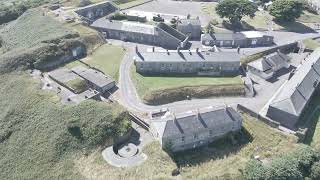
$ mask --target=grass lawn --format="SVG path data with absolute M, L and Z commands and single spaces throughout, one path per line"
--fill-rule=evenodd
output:
M 86 81 L 84 79 L 76 78 L 74 79 L 69 81 L 65 83 L 66 85 L 67 86 L 73 89 L 75 93 L 77 93 L 78 94 L 83 92 L 88 89 Z
M 318 41 L 311 39 L 305 39 L 303 42 L 307 48 L 314 49 L 318 48 L 319 46 L 320 48 L 320 40 Z
M 232 77 L 178 77 L 156 76 L 144 76 L 138 73 L 136 73 L 135 68 L 136 67 L 132 66 L 131 71 L 131 77 L 134 83 L 138 93 L 140 97 L 143 97 L 147 95 L 147 94 L 151 94 L 152 91 L 158 90 L 162 90 L 176 88 L 188 86 L 194 87 L 204 85 L 202 86 L 209 85 L 237 85 L 242 84 L 242 80 L 241 80 L 240 76 Z
M 120 63 L 125 53 L 125 50 L 121 47 L 112 45 L 104 44 L 95 50 L 93 53 L 82 59 L 82 61 L 90 65 L 91 66 L 96 68 L 100 70 L 106 74 L 111 76 L 112 77 L 116 80 L 118 80 Z M 78 61 L 74 61 L 65 65 L 67 68 L 71 68 L 79 65 L 83 65 L 82 63 Z
M 262 158 L 269 158 L 293 150 L 297 147 L 296 141 L 296 137 L 289 135 L 288 136 L 249 116 L 243 115 L 245 119 L 243 128 L 247 130 L 247 135 L 243 135 L 242 140 L 239 140 L 237 145 L 233 145 L 229 140 L 224 140 L 212 144 L 205 148 L 198 149 L 187 153 L 180 153 L 180 155 L 172 157 L 160 149 L 160 145 L 156 142 L 149 145 L 142 151 L 147 154 L 148 158 L 142 165 L 136 167 L 126 168 L 116 168 L 109 165 L 103 160 L 100 152 L 98 151 L 87 156 L 80 157 L 75 161 L 75 165 L 83 176 L 88 178 L 93 177 L 98 180 L 107 177 L 111 179 L 177 179 L 171 176 L 172 171 L 178 167 L 181 167 L 181 177 L 178 179 L 221 179 L 229 177 L 236 179 L 240 176 L 240 172 L 253 155 L 258 155 Z

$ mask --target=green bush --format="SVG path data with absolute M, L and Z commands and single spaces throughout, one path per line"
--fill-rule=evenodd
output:
M 2 139 L 0 143 L 0 179 L 79 179 L 79 177 L 70 177 L 74 171 L 73 169 L 73 162 L 83 150 L 89 151 L 105 144 L 111 144 L 114 139 L 125 134 L 130 127 L 130 122 L 126 116 L 123 116 L 123 110 L 116 104 L 111 104 L 89 100 L 77 105 L 62 105 L 56 95 L 40 89 L 38 84 L 29 74 L 16 72 L 10 74 L 0 75 L 0 138 Z M 66 164 L 70 155 L 74 156 L 71 165 Z
M 245 179 L 262 179 L 271 180 L 275 179 L 282 180 L 280 179 L 287 180 L 301 180 L 307 177 L 309 177 L 312 172 L 311 168 L 313 164 L 319 160 L 319 152 L 314 151 L 311 147 L 307 146 L 302 146 L 297 149 L 289 154 L 283 155 L 273 159 L 270 163 L 264 165 L 260 162 L 253 160 L 247 163 L 243 174 Z M 315 166 L 315 171 L 317 171 L 317 166 Z
M 300 0 L 275 0 L 271 6 L 270 5 L 269 11 L 272 16 L 274 16 L 275 20 L 279 22 L 290 22 L 294 21 L 298 18 L 300 17 L 303 12 L 304 6 L 303 2 Z
M 7 23 L 18 18 L 21 15 L 28 9 L 37 7 L 47 3 L 51 1 L 49 0 L 27 0 L 25 1 L 18 1 L 9 6 L 3 5 L 0 6 L 0 25 L 4 23 Z
M 318 162 L 317 162 L 312 165 L 310 178 L 313 180 L 319 180 L 320 178 L 320 161 Z

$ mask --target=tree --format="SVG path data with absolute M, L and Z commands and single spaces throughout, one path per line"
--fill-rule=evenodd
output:
M 247 0 L 225 0 L 218 4 L 217 8 L 216 6 L 216 11 L 218 15 L 222 18 L 228 18 L 231 23 L 234 24 L 240 22 L 243 17 L 246 16 L 250 16 L 252 19 L 255 15 L 256 10 L 257 12 L 257 6 L 251 2 Z
M 270 5 L 269 11 L 272 16 L 274 16 L 275 20 L 279 22 L 292 22 L 299 18 L 303 12 L 304 3 L 300 0 L 275 0 L 271 6 Z

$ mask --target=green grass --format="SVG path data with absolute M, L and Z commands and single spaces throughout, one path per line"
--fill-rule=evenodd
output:
M 54 40 L 69 36 L 69 37 L 76 36 L 76 33 L 70 29 L 64 27 L 61 23 L 50 17 L 46 15 L 44 16 L 42 11 L 39 9 L 33 9 L 29 10 L 17 19 L 15 23 L 11 23 L 4 27 L 0 34 L 3 40 L 3 44 L 2 45 L 4 50 L 9 51 L 15 49 L 21 49 L 30 48 L 39 45 L 41 42 Z
M 210 85 L 237 85 L 242 84 L 242 80 L 239 76 L 233 77 L 179 77 L 157 76 L 144 76 L 140 74 L 135 72 L 135 68 L 134 65 L 131 69 L 131 77 L 134 83 L 137 90 L 139 96 L 143 98 L 144 97 L 149 94 L 152 94 L 153 91 L 160 90 L 170 89 L 188 86 L 191 87 L 203 86 Z
M 316 48 L 320 47 L 320 42 L 312 39 L 306 39 L 302 42 L 305 44 L 306 48 L 312 49 L 316 49 Z
M 39 89 L 40 84 L 27 74 L 22 72 L 0 75 L 0 156 L 0 179 L 82 179 L 81 175 L 73 170 L 73 156 L 79 156 L 84 152 L 92 150 L 104 144 L 111 144 L 114 138 L 126 132 L 131 123 L 125 118 L 119 118 L 120 114 L 123 110 L 116 104 L 111 104 L 89 100 L 77 105 L 66 106 L 61 104 L 59 99 L 55 94 Z
M 119 76 L 119 67 L 125 53 L 125 50 L 121 47 L 112 45 L 104 44 L 98 48 L 85 58 L 81 59 L 84 62 L 90 65 L 91 66 L 96 68 L 100 70 L 106 74 L 109 75 L 115 79 L 118 80 Z M 79 65 L 83 65 L 80 61 L 75 61 L 65 65 L 66 67 L 70 69 L 71 68 Z
M 298 21 L 304 23 L 319 23 L 320 21 L 320 15 L 314 14 L 310 12 L 306 11 L 305 10 L 299 19 L 298 17 Z
M 83 92 L 88 89 L 88 87 L 86 81 L 84 79 L 76 78 L 74 79 L 69 81 L 65 83 L 66 85 L 67 86 L 74 90 L 74 92 L 78 94 Z
M 95 152 L 88 156 L 82 156 L 75 163 L 78 170 L 83 176 L 88 178 L 93 177 L 98 180 L 103 179 L 107 177 L 111 179 L 175 179 L 178 177 L 172 177 L 171 172 L 179 166 L 181 169 L 181 175 L 180 179 L 223 179 L 229 177 L 239 177 L 240 171 L 244 169 L 246 163 L 250 160 L 252 155 L 258 155 L 262 158 L 270 158 L 280 154 L 294 150 L 297 146 L 295 137 L 291 135 L 285 135 L 280 132 L 257 120 L 244 114 L 244 127 L 248 132 L 248 136 L 244 135 L 243 139 L 237 142 L 240 144 L 232 145 L 231 141 L 221 141 L 211 144 L 209 148 L 199 149 L 186 153 L 182 153 L 178 156 L 172 157 L 167 154 L 158 148 L 161 146 L 157 143 L 153 143 L 147 146 L 142 151 L 147 154 L 148 158 L 144 163 L 137 167 L 125 168 L 118 168 L 110 166 L 103 160 L 99 151 Z M 252 137 L 252 141 L 248 143 L 250 134 Z

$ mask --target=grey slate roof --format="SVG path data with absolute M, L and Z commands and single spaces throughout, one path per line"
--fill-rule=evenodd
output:
M 206 108 L 200 109 L 197 111 L 190 111 L 178 114 L 172 114 L 159 121 L 162 127 L 161 128 L 160 137 L 166 137 L 179 136 L 183 134 L 189 133 L 194 133 L 199 132 L 208 128 L 212 129 L 215 128 L 220 128 L 229 123 L 236 121 L 241 121 L 242 123 L 242 118 L 233 108 L 229 107 L 208 107 Z
M 100 18 L 92 23 L 90 26 L 96 28 L 100 28 L 116 30 L 123 31 L 140 33 L 149 34 L 154 34 L 155 32 L 155 27 L 152 25 L 145 24 L 132 22 L 120 21 L 111 21 L 107 19 L 103 18 Z
M 314 86 L 320 79 L 320 47 L 313 52 L 313 53 L 309 55 L 303 63 L 298 68 L 295 73 L 289 81 L 285 84 L 280 92 L 270 104 L 273 107 L 289 113 L 298 116 L 300 116 L 305 106 L 315 90 Z
M 272 53 L 258 60 L 248 63 L 248 66 L 254 67 L 254 68 L 264 72 L 269 70 L 273 68 L 272 67 L 278 66 L 287 67 L 290 60 L 290 57 L 280 52 L 274 52 L 276 53 Z
M 98 71 L 90 68 L 89 69 L 81 66 L 77 66 L 77 67 L 72 68 L 72 71 L 88 81 L 94 84 L 99 87 L 103 87 L 115 81 L 113 79 Z
M 213 35 L 214 39 L 219 41 L 226 40 L 242 40 L 247 38 L 241 33 L 216 33 L 214 34 Z
M 178 51 L 160 52 L 139 52 L 139 53 L 135 58 L 136 61 L 143 61 L 164 62 L 239 62 L 240 65 L 240 56 L 238 53 L 234 52 L 214 52 L 204 51 L 206 52 L 187 51 L 181 50 L 180 53 Z

